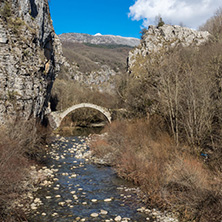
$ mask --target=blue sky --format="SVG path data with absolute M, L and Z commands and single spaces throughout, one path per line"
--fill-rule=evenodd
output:
M 69 32 L 86 33 L 93 35 L 97 33 L 106 34 L 119 35 L 127 37 L 140 37 L 140 31 L 142 27 L 147 27 L 152 24 L 155 24 L 155 20 L 156 16 L 160 15 L 166 23 L 175 25 L 182 24 L 188 27 L 196 29 L 201 25 L 205 23 L 207 19 L 214 15 L 215 11 L 222 6 L 221 0 L 50 0 L 50 9 L 54 27 L 57 34 L 65 33 Z
M 70 32 L 85 33 L 91 34 L 93 35 L 97 33 L 119 35 L 127 37 L 140 37 L 140 26 L 142 25 L 142 21 L 132 21 L 128 16 L 129 11 L 129 7 L 134 4 L 134 0 L 73 0 L 50 0 L 50 10 L 52 18 L 55 31 L 58 34 Z

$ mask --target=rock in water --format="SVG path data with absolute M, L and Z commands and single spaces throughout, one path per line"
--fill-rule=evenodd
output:
M 121 221 L 122 217 L 121 219 L 121 216 L 116 216 L 118 217 L 115 217 L 114 221 L 118 222 Z
M 98 217 L 100 215 L 97 213 L 93 213 L 92 212 L 91 217 Z

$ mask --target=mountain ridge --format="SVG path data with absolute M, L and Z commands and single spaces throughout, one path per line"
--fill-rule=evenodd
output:
M 132 37 L 127 37 L 111 35 L 102 35 L 99 33 L 93 35 L 82 33 L 64 33 L 59 35 L 60 40 L 63 42 L 63 41 L 77 43 L 86 43 L 98 45 L 125 45 L 133 47 L 138 46 L 140 43 L 140 39 L 139 39 Z

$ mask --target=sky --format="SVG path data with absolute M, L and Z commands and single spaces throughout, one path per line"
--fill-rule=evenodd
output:
M 214 15 L 216 11 L 222 6 L 222 0 L 50 0 L 49 2 L 51 15 L 56 34 L 59 34 L 71 32 L 81 33 L 85 33 L 93 35 L 99 33 L 104 35 L 107 34 L 118 35 L 126 37 L 134 37 L 139 38 L 141 29 L 145 27 L 146 28 L 150 25 L 155 24 L 156 18 L 160 15 L 165 23 L 175 25 L 183 24 L 185 26 L 196 29 Z

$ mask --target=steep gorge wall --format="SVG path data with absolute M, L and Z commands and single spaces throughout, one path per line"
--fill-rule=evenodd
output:
M 155 26 L 150 26 L 143 36 L 140 45 L 134 49 L 129 53 L 128 62 L 128 69 L 131 73 L 133 65 L 139 62 L 137 60 L 140 56 L 144 58 L 148 55 L 152 55 L 154 53 L 159 53 L 157 54 L 166 53 L 170 49 L 180 46 L 187 47 L 189 46 L 196 47 L 208 41 L 211 35 L 206 31 L 197 31 L 189 28 L 183 27 L 176 25 L 164 25 L 159 27 Z
M 58 37 L 55 35 L 51 19 L 47 0 L 0 0 L 0 122 L 5 122 L 6 118 L 14 116 L 21 116 L 27 119 L 31 116 L 43 118 L 44 115 L 47 111 L 48 103 L 53 82 L 57 73 L 61 67 L 59 63 L 61 52 L 61 46 Z

